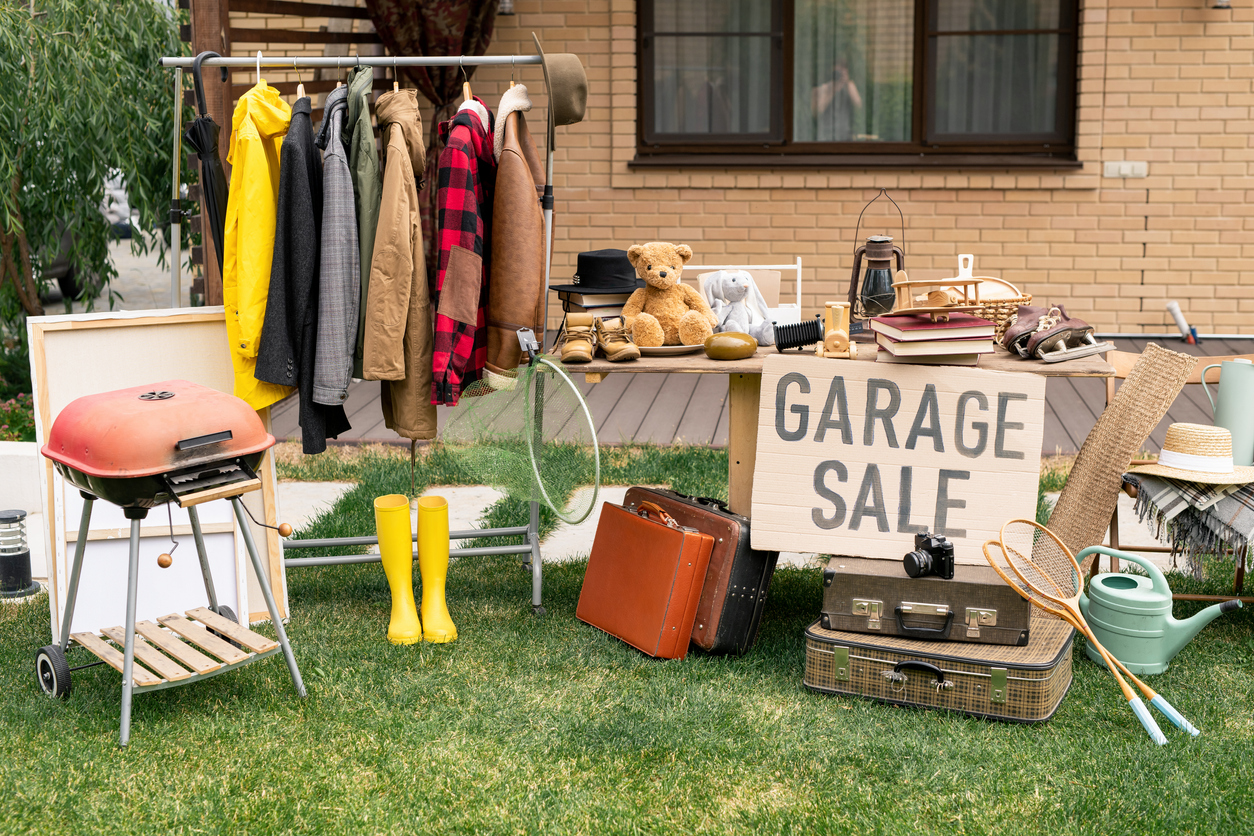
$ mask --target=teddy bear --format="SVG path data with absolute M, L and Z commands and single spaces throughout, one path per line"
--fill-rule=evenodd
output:
M 719 322 L 717 331 L 746 333 L 755 338 L 759 345 L 774 345 L 774 327 L 769 318 L 769 310 L 764 298 L 748 272 L 741 270 L 729 271 L 721 270 L 706 277 L 703 287 L 706 298 Z
M 632 322 L 632 337 L 638 347 L 657 347 L 665 345 L 701 345 L 711 335 L 718 321 L 705 299 L 694 289 L 680 282 L 683 266 L 691 259 L 693 252 L 689 245 L 658 242 L 630 246 L 627 257 L 646 287 L 634 290 L 622 310 L 623 318 Z

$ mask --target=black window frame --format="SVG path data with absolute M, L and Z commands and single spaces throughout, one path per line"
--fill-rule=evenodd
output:
M 1031 165 L 1058 168 L 1076 168 L 1075 153 L 1079 27 L 1079 0 L 1063 0 L 1058 30 L 977 30 L 977 34 L 1057 32 L 1060 36 L 1055 130 L 1049 133 L 1009 138 L 937 135 L 933 128 L 932 90 L 928 87 L 936 62 L 935 38 L 958 34 L 932 30 L 934 0 L 915 0 L 914 27 L 912 138 L 910 142 L 792 142 L 794 0 L 772 0 L 771 70 L 776 80 L 769 135 L 662 135 L 652 130 L 654 87 L 652 55 L 654 32 L 653 0 L 639 0 L 637 35 L 637 155 L 632 166 L 731 166 L 864 167 L 962 164 L 989 167 Z M 724 33 L 682 33 L 687 35 Z

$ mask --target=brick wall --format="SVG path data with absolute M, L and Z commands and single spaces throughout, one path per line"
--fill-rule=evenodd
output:
M 637 172 L 629 168 L 636 145 L 636 13 L 634 0 L 515 0 L 516 16 L 498 17 L 491 54 L 532 53 L 531 31 L 538 32 L 547 51 L 580 54 L 590 81 L 589 108 L 584 123 L 559 129 L 554 163 L 557 216 L 552 274 L 556 282 L 571 274 L 579 251 L 653 240 L 688 242 L 703 263 L 765 263 L 804 258 L 804 301 L 811 314 L 828 298 L 843 298 L 848 283 L 856 215 L 881 185 L 890 189 L 906 214 L 907 267 L 915 271 L 955 269 L 958 252 L 975 252 L 977 273 L 1001 276 L 1044 300 L 1058 300 L 1102 331 L 1147 332 L 1175 331 L 1163 304 L 1174 297 L 1190 322 L 1202 331 L 1254 333 L 1254 269 L 1243 260 L 1254 252 L 1254 210 L 1246 201 L 1254 189 L 1250 135 L 1254 125 L 1254 10 L 1238 2 L 1232 11 L 1212 10 L 1201 0 L 1082 0 L 1077 145 L 1083 169 L 1062 173 L 1042 171 L 797 170 L 681 170 Z M 475 93 L 494 108 L 511 75 L 507 68 L 480 68 L 472 79 Z M 533 134 L 543 143 L 543 82 L 539 67 L 522 67 L 515 74 L 533 92 Z M 1148 161 L 1148 179 L 1103 178 L 1102 163 L 1111 160 Z M 876 211 L 871 232 L 891 229 L 888 214 Z

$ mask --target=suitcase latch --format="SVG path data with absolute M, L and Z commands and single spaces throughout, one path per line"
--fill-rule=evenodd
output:
M 849 649 L 845 647 L 835 647 L 833 651 L 834 655 L 834 663 L 835 679 L 839 681 L 847 681 L 850 679 L 849 668 Z
M 997 626 L 997 611 L 993 609 L 974 608 L 969 607 L 965 609 L 967 629 L 966 634 L 968 638 L 978 638 L 980 634 L 980 627 L 986 627 Z
M 993 703 L 999 703 L 1003 704 L 1007 702 L 1007 669 L 994 667 L 990 669 L 990 690 L 991 688 L 990 701 Z
M 881 619 L 883 612 L 883 602 L 878 600 L 860 599 L 855 598 L 852 602 L 852 613 L 856 616 L 864 616 L 868 617 L 867 628 L 873 630 L 879 630 L 881 626 Z

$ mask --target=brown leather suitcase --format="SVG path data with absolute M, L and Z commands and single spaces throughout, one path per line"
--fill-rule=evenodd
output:
M 653 657 L 682 660 L 686 655 L 714 541 L 712 536 L 682 525 L 653 502 L 642 502 L 634 512 L 606 502 L 603 506 L 576 611 L 577 618 L 625 642 Z
M 1032 605 L 987 565 L 955 565 L 952 580 L 932 575 L 913 579 L 907 575 L 900 560 L 870 559 L 839 556 L 831 558 L 823 574 L 824 592 L 820 623 L 825 629 L 927 640 L 1022 646 L 1029 644 Z
M 778 558 L 778 552 L 753 550 L 750 546 L 750 522 L 748 518 L 728 511 L 725 503 L 715 499 L 688 496 L 669 490 L 635 487 L 628 489 L 623 506 L 634 510 L 642 501 L 652 501 L 668 512 L 682 525 L 698 529 L 715 538 L 692 633 L 692 642 L 704 651 L 715 654 L 742 654 L 749 650 L 756 639 L 769 586 Z

